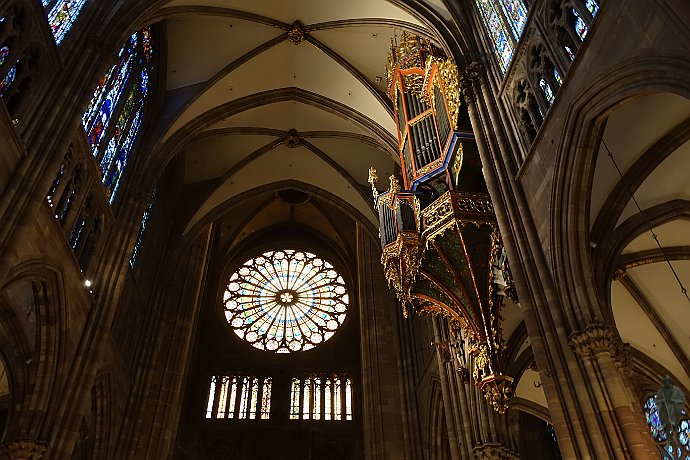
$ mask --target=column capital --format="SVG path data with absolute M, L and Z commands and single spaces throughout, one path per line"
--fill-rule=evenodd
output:
M 518 460 L 520 459 L 519 455 L 502 445 L 497 443 L 491 443 L 489 444 L 485 444 L 475 447 L 473 451 L 474 455 L 477 460 Z
M 623 353 L 625 349 L 624 345 L 620 339 L 609 326 L 598 324 L 593 324 L 588 326 L 582 331 L 577 331 L 571 334 L 569 344 L 577 356 L 581 359 L 585 357 L 592 357 L 602 353 L 608 353 L 614 358 Z
M 3 445 L 0 451 L 3 455 L 4 458 L 8 458 L 14 460 L 37 460 L 42 459 L 47 449 L 47 445 L 45 442 L 32 439 L 24 439 L 9 442 Z

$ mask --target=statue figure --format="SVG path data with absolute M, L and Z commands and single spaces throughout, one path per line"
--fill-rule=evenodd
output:
M 665 376 L 662 381 L 662 387 L 658 392 L 656 398 L 656 403 L 663 430 L 666 434 L 671 434 L 679 422 L 681 417 L 685 402 L 685 396 L 679 387 L 675 386 L 670 376 Z

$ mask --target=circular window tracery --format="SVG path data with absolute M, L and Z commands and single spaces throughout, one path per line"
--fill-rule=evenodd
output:
M 345 320 L 349 299 L 343 278 L 338 273 L 331 263 L 311 253 L 293 250 L 266 252 L 247 261 L 231 275 L 223 299 L 226 319 L 237 335 L 258 349 L 282 353 L 306 351 L 331 338 Z

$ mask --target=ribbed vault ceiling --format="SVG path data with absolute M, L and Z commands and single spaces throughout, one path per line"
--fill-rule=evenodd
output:
M 324 1 L 320 0 L 255 1 L 237 0 L 197 1 L 172 0 L 153 16 L 165 20 L 167 105 L 176 112 L 161 128 L 162 142 L 171 144 L 173 150 L 184 156 L 186 184 L 204 184 L 209 189 L 188 226 L 188 230 L 239 195 L 271 183 L 289 180 L 315 187 L 344 200 L 374 225 L 376 220 L 367 190 L 367 168 L 374 165 L 382 178 L 393 173 L 397 162 L 395 128 L 390 101 L 386 96 L 386 63 L 391 40 L 404 30 L 432 38 L 438 36 L 410 11 L 385 0 Z M 422 3 L 440 17 L 449 17 L 439 0 Z

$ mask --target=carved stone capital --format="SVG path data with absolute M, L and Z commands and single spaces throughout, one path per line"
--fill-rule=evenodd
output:
M 518 460 L 520 459 L 519 455 L 502 445 L 497 443 L 493 443 L 489 444 L 484 444 L 474 448 L 474 455 L 477 460 Z
M 586 327 L 584 331 L 581 331 L 571 334 L 569 343 L 574 352 L 579 358 L 592 357 L 602 353 L 608 353 L 613 357 L 617 357 L 624 347 L 618 336 L 607 326 L 594 324 Z
M 41 441 L 28 439 L 20 440 L 12 441 L 2 446 L 0 452 L 3 458 L 8 458 L 14 460 L 37 460 L 43 458 L 47 448 L 47 444 Z
M 472 62 L 464 69 L 459 77 L 459 86 L 465 100 L 468 104 L 475 99 L 474 83 L 478 82 L 481 68 L 480 64 L 476 62 Z

